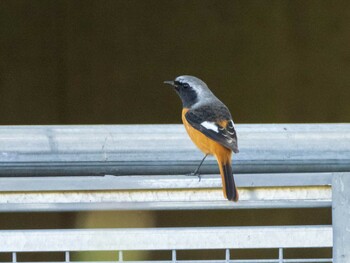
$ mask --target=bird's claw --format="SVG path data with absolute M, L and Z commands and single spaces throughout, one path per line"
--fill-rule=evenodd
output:
M 201 179 L 201 176 L 199 172 L 193 172 L 186 175 L 189 176 L 197 176 L 199 180 L 200 183 Z

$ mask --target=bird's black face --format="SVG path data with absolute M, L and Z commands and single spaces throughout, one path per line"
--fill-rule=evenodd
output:
M 190 84 L 185 82 L 173 81 L 165 81 L 164 83 L 172 85 L 174 89 L 182 100 L 183 106 L 185 108 L 189 108 L 193 105 L 198 101 L 198 95 L 194 88 L 190 86 Z

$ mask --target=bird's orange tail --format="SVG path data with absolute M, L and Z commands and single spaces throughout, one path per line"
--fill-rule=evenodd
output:
M 218 163 L 222 180 L 224 196 L 229 200 L 232 201 L 237 202 L 239 198 L 238 192 L 235 183 L 232 170 L 231 159 L 223 161 L 219 162 Z

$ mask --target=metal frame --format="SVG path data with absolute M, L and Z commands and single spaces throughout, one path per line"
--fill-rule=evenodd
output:
M 132 176 L 76 177 L 0 178 L 0 211 L 6 212 L 17 211 L 67 211 L 90 210 L 168 210 L 191 209 L 239 209 L 268 208 L 290 208 L 331 207 L 331 173 L 305 173 L 301 174 L 236 174 L 240 192 L 240 202 L 234 203 L 225 200 L 222 193 L 221 180 L 218 175 L 206 175 L 199 181 L 197 177 L 181 176 Z
M 65 253 L 65 262 L 70 262 L 70 251 L 104 250 L 115 251 L 120 257 L 115 259 L 123 263 L 123 251 L 160 249 L 172 251 L 172 258 L 163 262 L 279 262 L 333 262 L 333 259 L 284 259 L 284 250 L 293 247 L 333 247 L 335 263 L 349 263 L 350 197 L 350 124 L 287 125 L 238 125 L 237 129 L 240 136 L 240 154 L 233 157 L 235 175 L 240 192 L 241 201 L 236 204 L 227 201 L 222 197 L 221 183 L 214 158 L 204 163 L 202 179 L 180 175 L 192 171 L 202 156 L 189 141 L 182 127 L 177 125 L 61 126 L 0 126 L 0 211 L 67 211 L 112 209 L 127 210 L 276 208 L 333 207 L 333 226 L 224 227 L 158 229 L 48 230 L 34 230 L 0 231 L 0 252 L 12 252 L 12 262 L 17 262 L 17 254 L 26 251 L 57 251 Z M 276 259 L 252 260 L 230 259 L 230 248 L 276 248 Z M 225 253 L 222 259 L 209 261 L 197 260 L 180 261 L 176 259 L 178 249 L 211 249 L 222 249 Z
M 334 234 L 333 242 L 334 246 L 333 251 L 334 262 L 337 263 L 350 262 L 350 173 L 341 173 L 333 175 L 333 203 L 332 207 L 333 229 L 333 236 Z

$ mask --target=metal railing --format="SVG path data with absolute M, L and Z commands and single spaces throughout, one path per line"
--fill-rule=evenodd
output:
M 0 127 L 0 174 L 5 176 L 98 175 L 153 175 L 186 174 L 193 170 L 197 166 L 203 155 L 193 144 L 188 137 L 182 125 L 98 125 L 94 126 L 6 126 Z M 233 157 L 234 164 L 233 169 L 235 173 L 339 172 L 350 171 L 350 124 L 284 124 L 276 125 L 272 124 L 252 125 L 237 125 L 240 153 Z M 201 170 L 203 174 L 209 174 L 218 173 L 217 164 L 213 158 L 205 161 Z
M 0 240 L 5 240 L 0 251 L 33 252 L 65 252 L 66 262 L 70 262 L 69 253 L 73 251 L 116 251 L 115 261 L 123 262 L 123 251 L 134 250 L 172 250 L 172 256 L 169 260 L 161 262 L 286 262 L 333 262 L 330 258 L 307 259 L 283 259 L 283 248 L 300 248 L 332 247 L 332 228 L 328 226 L 287 226 L 283 227 L 226 227 L 204 228 L 175 228 L 141 229 L 106 229 L 100 230 L 96 229 L 82 230 L 27 230 L 24 235 L 22 231 L 0 231 Z M 279 248 L 279 253 L 277 259 L 261 260 L 235 260 L 230 258 L 230 249 L 244 249 L 253 248 L 263 249 Z M 224 258 L 210 261 L 198 260 L 177 260 L 176 255 L 178 250 L 190 250 L 193 249 L 199 250 L 222 249 Z M 116 247 L 119 251 L 119 258 L 117 258 Z M 142 263 L 151 261 L 138 261 Z M 15 252 L 12 257 L 17 257 Z
M 91 210 L 164 210 L 197 209 L 285 208 L 331 207 L 331 187 L 332 173 L 279 174 L 240 174 L 236 175 L 240 193 L 240 201 L 236 203 L 228 202 L 224 198 L 222 193 L 221 180 L 218 175 L 203 175 L 200 182 L 197 177 L 176 175 L 168 176 L 134 176 L 48 177 L 42 177 L 0 178 L 0 211 L 6 212 L 17 211 L 68 211 Z
M 349 200 L 350 186 L 350 124 L 328 124 L 324 125 L 238 125 L 240 153 L 233 157 L 235 175 L 240 194 L 240 201 L 236 204 L 227 201 L 222 197 L 221 180 L 217 174 L 217 166 L 213 158 L 204 163 L 202 180 L 183 175 L 192 171 L 202 156 L 189 140 L 181 125 L 95 126 L 28 126 L 0 127 L 0 211 L 68 211 L 91 210 L 148 210 L 294 208 L 333 207 L 333 226 L 225 227 L 154 229 L 130 229 L 24 230 L 0 231 L 0 252 L 12 252 L 12 262 L 17 262 L 17 253 L 28 252 L 57 251 L 65 254 L 65 262 L 70 262 L 70 251 L 104 250 L 119 252 L 113 262 L 123 262 L 123 251 L 136 250 L 165 250 L 173 252 L 171 257 L 163 262 L 333 262 L 331 258 L 286 259 L 283 251 L 293 248 L 333 247 L 334 263 L 349 262 L 350 244 Z M 223 258 L 215 260 L 177 260 L 177 251 L 195 249 L 203 250 L 223 249 Z M 250 249 L 264 248 L 276 249 L 276 259 L 238 259 L 230 255 L 234 250 L 243 248 Z

